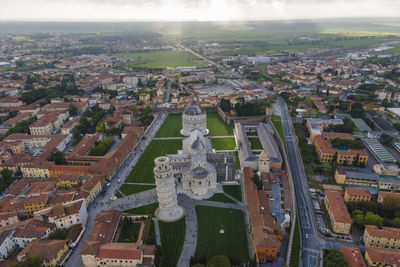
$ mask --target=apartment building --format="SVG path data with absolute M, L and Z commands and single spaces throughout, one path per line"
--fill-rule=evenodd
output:
M 400 228 L 385 227 L 379 228 L 378 226 L 370 225 L 366 225 L 363 237 L 364 238 L 365 246 L 368 247 L 378 248 L 385 249 L 395 249 L 400 250 Z
M 349 214 L 343 198 L 340 191 L 326 190 L 326 196 L 324 202 L 329 215 L 333 230 L 336 233 L 345 234 L 349 234 L 352 222 L 350 214 Z
M 344 200 L 345 202 L 356 201 L 371 201 L 371 200 L 373 196 L 370 192 L 369 190 L 365 189 L 352 188 L 346 187 L 344 196 Z

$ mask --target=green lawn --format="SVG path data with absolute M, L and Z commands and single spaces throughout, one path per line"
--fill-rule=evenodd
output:
M 159 221 L 159 226 L 161 239 L 162 255 L 162 266 L 167 267 L 176 267 L 183 247 L 185 237 L 186 225 L 184 217 L 179 220 L 175 222 L 165 222 Z
M 153 172 L 154 164 L 154 159 L 162 155 L 162 151 L 165 154 L 176 154 L 178 150 L 182 149 L 182 140 L 153 140 L 149 145 L 131 172 L 127 177 L 126 182 L 135 182 L 150 183 L 154 183 L 154 176 Z
M 221 193 L 216 193 L 218 194 L 214 194 L 211 198 L 207 199 L 209 201 L 213 201 L 227 203 L 235 203 L 235 202 L 223 194 Z
M 235 161 L 236 169 L 240 169 L 240 162 L 239 158 L 238 153 L 236 150 L 233 154 L 235 158 Z
M 128 53 L 119 53 L 114 55 L 121 58 L 127 58 L 132 59 L 132 62 L 127 62 L 127 66 L 139 68 L 164 68 L 171 67 L 173 68 L 183 66 L 196 66 L 206 65 L 208 64 L 201 60 L 196 56 L 186 51 L 163 50 L 165 51 L 138 52 Z
M 272 121 L 275 127 L 283 142 L 284 142 L 285 138 L 284 137 L 283 128 L 280 116 L 276 115 L 273 114 L 272 117 Z
M 224 185 L 223 188 L 224 192 L 230 195 L 236 199 L 241 202 L 242 201 L 242 197 L 241 186 L 239 185 Z
M 104 156 L 111 146 L 113 145 L 114 141 L 113 137 L 109 136 L 108 136 L 97 144 L 97 145 L 91 148 L 88 154 L 90 156 Z
M 125 212 L 123 213 L 127 213 L 133 215 L 146 215 L 150 214 L 154 215 L 155 210 L 158 208 L 159 204 L 158 202 L 139 207 L 123 211 Z
M 300 246 L 300 233 L 299 229 L 298 220 L 296 220 L 295 230 L 293 240 L 291 253 L 290 262 L 290 266 L 299 266 L 299 262 Z
M 234 150 L 236 145 L 235 140 L 234 138 L 213 138 L 211 139 L 212 147 L 216 150 Z
M 244 215 L 242 211 L 204 206 L 195 206 L 198 229 L 198 236 L 195 254 L 195 258 L 200 259 L 204 257 L 209 260 L 212 256 L 222 254 L 227 256 L 231 260 L 238 262 L 247 262 L 249 259 L 249 251 L 244 220 Z M 219 232 L 224 229 L 223 233 Z
M 121 232 L 119 237 L 118 242 L 128 243 L 132 243 L 136 242 L 139 235 L 139 233 L 141 225 L 140 223 L 135 223 L 130 219 L 124 219 L 122 225 L 122 227 Z
M 145 244 L 156 244 L 155 232 L 155 228 L 154 223 L 152 220 L 152 216 L 154 216 L 154 212 L 158 207 L 159 206 L 158 201 L 157 203 L 153 203 L 148 205 L 143 206 L 123 211 L 125 213 L 133 215 L 152 215 L 150 216 L 149 216 L 146 222 L 144 241 Z
M 123 194 L 127 196 L 130 195 L 134 194 L 148 190 L 155 188 L 155 185 L 139 185 L 123 184 L 119 189 Z
M 117 198 L 121 198 L 124 196 L 118 191 L 116 191 L 115 195 Z
M 261 142 L 260 142 L 259 138 L 248 138 L 251 146 L 251 149 L 254 149 L 258 150 L 263 149 Z
M 169 114 L 167 118 L 163 124 L 160 128 L 156 136 L 157 137 L 179 137 L 181 136 L 180 131 L 182 128 L 182 114 Z
M 231 125 L 226 124 L 219 115 L 218 113 L 214 112 L 211 112 L 207 113 L 207 127 L 209 130 L 209 135 L 212 136 L 232 136 L 233 134 L 233 126 Z

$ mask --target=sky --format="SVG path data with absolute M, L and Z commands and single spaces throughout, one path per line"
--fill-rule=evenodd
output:
M 326 18 L 355 17 L 400 17 L 400 0 L 0 0 L 0 20 L 55 20 L 59 21 L 72 20 L 131 20 L 135 21 L 148 20 L 199 20 L 203 21 L 212 20 L 268 20 Z

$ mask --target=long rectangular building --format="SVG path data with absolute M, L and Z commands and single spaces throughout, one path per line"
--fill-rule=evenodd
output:
M 332 226 L 334 232 L 342 234 L 349 234 L 352 222 L 351 216 L 349 214 L 343 198 L 340 191 L 326 190 L 325 205 L 329 215 Z

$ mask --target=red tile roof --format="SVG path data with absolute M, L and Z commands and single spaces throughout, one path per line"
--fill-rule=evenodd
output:
M 350 215 L 344 202 L 341 192 L 338 191 L 326 190 L 326 197 L 328 200 L 330 208 L 333 214 L 333 216 L 336 222 L 347 223 L 352 223 L 352 220 Z

